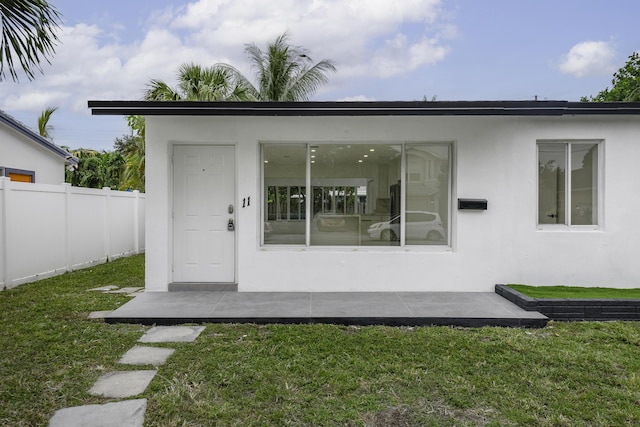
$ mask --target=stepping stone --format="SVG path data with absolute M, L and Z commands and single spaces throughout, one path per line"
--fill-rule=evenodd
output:
M 205 328 L 205 326 L 158 326 L 150 329 L 137 341 L 147 343 L 176 342 L 193 342 Z
M 90 394 L 95 395 L 114 398 L 124 398 L 138 395 L 144 392 L 147 387 L 156 374 L 157 370 L 141 370 L 137 371 L 117 371 L 105 374 L 101 376 L 89 391 Z
M 97 291 L 104 292 L 111 291 L 115 289 L 118 289 L 118 286 L 112 285 L 106 285 L 108 286 L 104 286 L 91 289 L 90 289 L 86 291 Z
M 125 353 L 118 363 L 133 365 L 151 365 L 158 366 L 164 364 L 168 358 L 175 352 L 175 349 L 140 346 L 135 346 Z
M 147 399 L 137 399 L 98 405 L 87 405 L 62 409 L 58 410 L 50 420 L 49 427 L 120 427 L 124 426 L 131 427 L 143 427 L 144 420 L 147 404 Z
M 108 311 L 97 311 L 89 313 L 88 318 L 91 319 L 103 319 L 108 315 L 114 311 L 112 310 Z

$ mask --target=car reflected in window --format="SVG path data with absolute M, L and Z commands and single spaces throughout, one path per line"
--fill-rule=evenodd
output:
M 438 241 L 443 240 L 445 235 L 445 231 L 439 214 L 432 212 L 406 211 L 406 224 L 405 228 L 406 236 L 406 240 L 417 239 L 417 240 Z M 397 215 L 388 221 L 375 223 L 370 226 L 368 230 L 368 234 L 371 239 L 388 241 L 393 240 L 399 240 L 400 236 L 401 215 Z

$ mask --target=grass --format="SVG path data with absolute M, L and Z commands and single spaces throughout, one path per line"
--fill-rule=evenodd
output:
M 161 344 L 177 349 L 142 396 L 148 399 L 145 426 L 335 426 L 521 426 L 547 426 L 640 425 L 640 324 L 632 322 L 598 322 L 552 323 L 544 329 L 417 327 L 355 327 L 328 325 L 209 324 L 195 343 Z M 88 395 L 87 391 L 102 373 L 129 368 L 116 362 L 148 328 L 140 325 L 111 325 L 86 318 L 89 311 L 113 309 L 129 299 L 123 296 L 85 291 L 101 285 L 138 286 L 142 283 L 142 257 L 133 257 L 0 292 L 0 425 L 23 426 L 46 425 L 57 408 L 113 401 Z
M 509 287 L 519 292 L 532 298 L 563 298 L 586 299 L 612 299 L 616 298 L 623 299 L 640 299 L 640 288 L 626 289 L 620 289 L 597 287 L 548 286 L 534 286 L 514 284 L 510 284 Z

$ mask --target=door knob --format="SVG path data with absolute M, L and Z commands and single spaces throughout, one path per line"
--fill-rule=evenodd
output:
M 235 227 L 233 219 L 230 218 L 228 222 L 228 226 L 227 227 L 228 231 L 234 231 L 235 229 Z

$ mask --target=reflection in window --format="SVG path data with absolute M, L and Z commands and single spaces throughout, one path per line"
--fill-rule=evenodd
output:
M 572 225 L 593 225 L 598 223 L 597 216 L 598 211 L 597 206 L 598 155 L 597 144 L 571 144 L 571 220 Z
M 539 196 L 539 204 L 538 220 L 539 224 L 565 224 L 565 191 L 566 144 L 559 144 L 545 143 L 543 144 L 538 144 L 539 182 L 538 190 Z
M 448 232 L 450 196 L 450 144 L 433 144 L 373 144 L 360 143 L 356 144 L 305 144 L 295 145 L 263 144 L 265 213 L 264 244 L 307 244 L 313 246 L 389 246 L 412 245 L 448 245 Z
M 446 243 L 450 201 L 449 178 L 450 151 L 448 145 L 442 144 L 425 145 L 421 144 L 406 144 L 406 155 L 407 180 L 406 189 L 406 212 L 405 245 L 429 245 Z
M 310 231 L 310 244 L 314 246 L 387 246 L 400 244 L 389 231 L 384 232 L 382 227 L 374 227 L 370 234 L 369 229 L 375 224 L 388 223 L 394 213 L 390 209 L 390 201 L 392 186 L 400 180 L 402 146 L 398 144 L 323 144 L 312 147 L 313 162 L 310 162 L 311 182 L 314 194 L 313 213 Z M 391 226 L 387 224 L 386 228 L 390 230 Z
M 306 186 L 306 145 L 263 145 L 263 174 L 265 189 L 265 205 L 264 240 L 265 244 L 306 244 L 305 232 Z
M 538 224 L 590 225 L 596 225 L 598 221 L 598 143 L 553 143 L 538 143 Z M 570 175 L 565 172 L 570 169 Z M 565 208 L 570 205 L 570 209 Z

